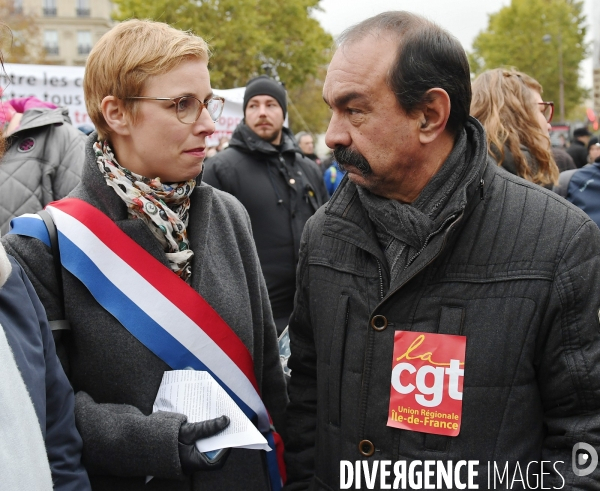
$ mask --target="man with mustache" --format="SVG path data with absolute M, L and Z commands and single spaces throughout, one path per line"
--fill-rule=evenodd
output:
M 361 488 L 363 469 L 375 469 L 375 489 L 388 489 L 403 464 L 405 473 L 396 483 L 407 490 L 407 472 L 420 466 L 422 482 L 408 481 L 408 489 L 440 489 L 440 481 L 426 474 L 423 462 L 464 463 L 451 474 L 449 487 L 463 489 L 471 479 L 481 489 L 491 489 L 488 462 L 494 462 L 510 476 L 530 472 L 528 483 L 542 475 L 544 488 L 596 489 L 600 468 L 585 476 L 572 468 L 572 450 L 578 442 L 600 447 L 600 330 L 597 323 L 600 294 L 600 231 L 585 215 L 545 189 L 503 171 L 488 157 L 484 127 L 469 115 L 471 91 L 468 59 L 458 40 L 432 22 L 408 12 L 386 12 L 356 25 L 341 35 L 324 83 L 323 98 L 333 111 L 325 139 L 337 162 L 348 172 L 333 198 L 307 222 L 301 244 L 294 312 L 290 319 L 291 356 L 286 451 L 288 478 L 286 491 Z M 451 345 L 457 354 L 445 356 Z
M 284 126 L 287 107 L 286 90 L 280 83 L 266 76 L 261 76 L 248 81 L 244 98 L 244 119 L 233 132 L 228 148 L 206 161 L 203 178 L 204 182 L 233 195 L 244 205 L 250 216 L 253 233 L 278 333 L 286 327 L 292 310 L 295 290 L 295 273 L 302 230 L 307 220 L 328 198 L 320 170 L 313 161 L 303 156 L 290 130 Z

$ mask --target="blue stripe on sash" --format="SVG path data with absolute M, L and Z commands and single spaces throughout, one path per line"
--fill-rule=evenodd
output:
M 256 424 L 257 417 L 253 410 L 248 406 L 233 392 L 207 367 L 195 356 L 169 333 L 152 319 L 108 279 L 104 275 L 85 253 L 59 231 L 59 241 L 63 266 L 87 286 L 90 292 L 102 307 L 112 314 L 131 334 L 173 369 L 185 369 L 190 367 L 196 370 L 209 372 L 237 404 L 247 417 Z
M 257 415 L 206 366 L 171 335 L 152 319 L 111 282 L 104 275 L 82 250 L 58 230 L 59 242 L 61 249 L 61 261 L 64 267 L 85 284 L 90 292 L 103 308 L 109 312 L 135 337 L 173 369 L 191 368 L 209 372 L 230 396 L 249 419 L 256 425 L 258 420 Z M 51 248 L 48 231 L 43 220 L 32 217 L 22 216 L 12 220 L 10 233 L 37 238 Z M 273 491 L 281 491 L 281 477 L 278 465 L 276 447 L 272 433 L 262 433 L 272 450 L 267 453 L 267 467 Z
M 278 463 L 276 446 L 272 432 L 268 432 L 268 433 L 264 435 L 272 451 L 267 453 L 267 465 L 271 483 L 272 491 L 280 491 L 282 487 L 281 486 L 281 476 Z
M 40 240 L 49 247 L 51 247 L 48 231 L 45 224 L 41 218 L 36 218 L 25 216 L 17 217 L 11 220 L 10 225 L 10 230 L 7 235 L 14 234 L 27 236 L 39 239 Z

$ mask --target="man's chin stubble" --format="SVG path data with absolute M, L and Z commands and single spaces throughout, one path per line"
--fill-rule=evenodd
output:
M 281 131 L 276 131 L 271 133 L 260 135 L 262 139 L 268 143 L 272 143 L 281 135 Z

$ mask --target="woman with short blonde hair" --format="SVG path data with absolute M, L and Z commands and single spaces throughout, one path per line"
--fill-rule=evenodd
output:
M 104 118 L 101 105 L 104 97 L 111 95 L 121 100 L 127 113 L 135 119 L 140 102 L 130 97 L 141 95 L 146 82 L 150 77 L 168 72 L 190 57 L 207 62 L 210 56 L 209 47 L 203 39 L 188 32 L 178 30 L 159 22 L 132 20 L 118 24 L 105 34 L 94 47 L 88 57 L 83 85 L 88 113 L 97 130 L 100 139 L 106 139 L 111 131 Z M 135 40 L 135 49 L 132 49 L 132 40 Z
M 543 186 L 550 186 L 558 179 L 558 169 L 551 152 L 548 128 L 553 111 L 552 103 L 541 101 L 542 86 L 530 76 L 512 69 L 499 69 L 487 70 L 478 76 L 472 85 L 471 115 L 479 120 L 486 130 L 488 153 L 505 169 L 527 180 Z
M 25 217 L 16 219 L 14 231 L 2 241 L 19 260 L 33 282 L 51 320 L 70 326 L 70 333 L 56 342 L 75 391 L 76 422 L 83 439 L 83 459 L 94 490 L 250 490 L 279 489 L 281 482 L 275 451 L 279 440 L 271 425 L 280 429 L 287 399 L 273 319 L 247 212 L 236 199 L 201 182 L 202 165 L 206 154 L 206 138 L 213 133 L 225 101 L 212 93 L 207 65 L 210 52 L 203 39 L 157 22 L 130 20 L 117 25 L 101 38 L 88 57 L 84 80 L 84 91 L 89 114 L 98 131 L 88 137 L 82 182 L 68 197 L 46 207 L 58 231 L 58 254 L 49 232 L 40 233 L 40 221 Z M 152 410 L 165 372 L 190 369 L 209 373 L 229 394 L 262 434 L 273 451 L 234 449 L 230 451 L 200 452 L 195 444 L 217 434 L 230 424 L 226 416 L 191 423 L 183 413 Z M 63 267 L 55 268 L 54 258 L 59 257 Z

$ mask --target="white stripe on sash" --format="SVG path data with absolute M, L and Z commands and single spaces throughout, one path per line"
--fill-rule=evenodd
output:
M 165 297 L 134 269 L 107 246 L 79 220 L 56 208 L 48 206 L 47 211 L 51 214 L 61 233 L 86 254 L 99 270 L 126 296 L 213 372 L 243 401 L 258 415 L 258 428 L 262 431 L 268 431 L 270 426 L 265 406 L 252 384 L 241 370 L 229 357 L 202 329 L 174 304 Z

